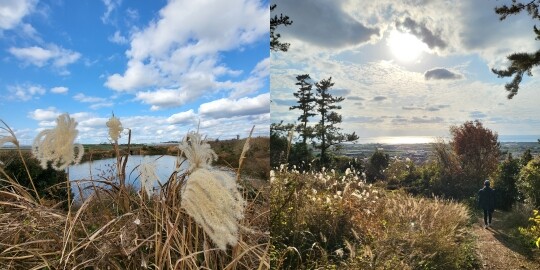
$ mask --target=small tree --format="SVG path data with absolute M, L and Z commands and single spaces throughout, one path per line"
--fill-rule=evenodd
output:
M 312 91 L 312 84 L 308 81 L 312 78 L 307 74 L 296 76 L 297 81 L 296 85 L 300 86 L 299 87 L 298 91 L 292 94 L 297 98 L 297 104 L 299 105 L 292 106 L 288 109 L 293 110 L 297 109 L 301 111 L 301 115 L 297 118 L 301 123 L 296 127 L 302 138 L 302 143 L 305 145 L 308 138 L 312 138 L 312 130 L 308 126 L 309 118 L 316 115 L 313 111 L 315 107 L 315 102 L 316 100 Z
M 324 79 L 315 84 L 317 93 L 316 96 L 316 109 L 321 117 L 319 122 L 315 127 L 316 132 L 315 137 L 321 141 L 317 146 L 321 151 L 320 156 L 320 164 L 323 166 L 329 165 L 330 160 L 328 155 L 328 151 L 331 147 L 343 142 L 350 142 L 355 141 L 359 138 L 354 132 L 351 134 L 344 134 L 340 133 L 341 128 L 336 125 L 342 122 L 342 116 L 333 110 L 340 110 L 342 107 L 336 104 L 344 100 L 344 97 L 334 97 L 329 92 L 330 88 L 335 84 L 330 79 Z
M 496 177 L 494 177 L 493 185 L 497 193 L 496 208 L 506 210 L 510 210 L 512 206 L 518 199 L 519 194 L 516 184 L 519 176 L 520 170 L 520 164 L 518 159 L 514 159 L 510 153 L 506 160 L 501 163 L 498 167 Z
M 384 153 L 384 152 L 377 149 L 369 159 L 366 169 L 366 181 L 372 183 L 378 180 L 383 180 L 385 177 L 384 170 L 388 167 L 390 159 L 389 155 Z
M 453 126 L 449 129 L 452 136 L 452 148 L 458 158 L 460 165 L 467 180 L 466 185 L 471 192 L 483 185 L 483 181 L 495 171 L 498 165 L 498 161 L 500 150 L 500 145 L 498 141 L 498 134 L 484 127 L 480 121 L 477 120 L 473 122 L 469 121 L 460 126 Z
M 280 15 L 280 16 L 275 15 L 275 16 L 270 18 L 270 49 L 273 51 L 282 51 L 286 52 L 288 49 L 290 45 L 289 43 L 283 43 L 279 41 L 280 37 L 281 37 L 280 34 L 275 32 L 276 28 L 281 25 L 287 26 L 292 24 L 293 22 L 289 20 L 289 17 L 285 15 L 281 14 Z M 273 11 L 276 7 L 275 3 L 274 4 L 270 6 L 270 11 Z
M 532 160 L 524 167 L 522 169 L 519 176 L 518 187 L 520 191 L 526 196 L 526 200 L 533 204 L 536 207 L 540 207 L 540 157 L 536 157 L 536 158 Z
M 299 143 L 295 144 L 293 153 L 296 153 L 295 158 L 300 164 L 302 161 L 307 162 L 311 155 L 307 145 L 307 139 L 312 138 L 313 136 L 313 129 L 308 126 L 309 118 L 315 116 L 314 110 L 315 106 L 315 98 L 312 92 L 312 84 L 308 81 L 312 78 L 307 74 L 296 76 L 298 82 L 295 84 L 299 86 L 299 90 L 293 94 L 297 99 L 297 105 L 289 107 L 290 110 L 301 110 L 301 115 L 297 119 L 301 122 L 296 127 L 297 132 L 298 132 L 303 140 Z
M 533 158 L 532 153 L 531 155 L 531 150 L 530 148 L 525 150 L 520 159 L 520 165 L 523 167 L 527 165 Z
M 440 140 L 433 144 L 433 151 L 435 158 L 433 166 L 428 167 L 429 171 L 425 171 L 430 181 L 430 188 L 433 193 L 437 195 L 441 195 L 456 199 L 464 199 L 470 197 L 473 193 L 476 187 L 475 186 L 471 186 L 464 174 L 460 164 L 459 158 L 450 145 L 441 140 Z

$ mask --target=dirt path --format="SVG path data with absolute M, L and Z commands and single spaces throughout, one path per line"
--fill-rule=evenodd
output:
M 473 232 L 477 237 L 477 245 L 476 249 L 479 256 L 482 269 L 499 269 L 504 270 L 517 269 L 540 270 L 540 258 L 534 255 L 531 251 L 524 248 L 508 233 L 511 230 L 499 222 L 506 213 L 496 212 L 493 219 L 493 223 L 491 227 L 485 229 L 483 225 L 483 217 L 479 218 L 477 223 L 473 225 Z

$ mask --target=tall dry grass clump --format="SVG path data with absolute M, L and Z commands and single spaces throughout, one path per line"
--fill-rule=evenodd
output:
M 238 191 L 234 175 L 225 175 L 225 173 L 214 172 L 209 159 L 205 159 L 211 150 L 206 147 L 199 134 L 190 134 L 193 139 L 188 144 L 191 149 L 184 148 L 187 159 L 197 157 L 201 162 L 184 172 L 179 169 L 172 171 L 168 180 L 153 186 L 152 192 L 148 192 L 148 187 L 138 192 L 137 189 L 127 184 L 123 193 L 117 176 L 121 173 L 112 172 L 110 176 L 95 180 L 82 179 L 73 183 L 85 184 L 83 187 L 93 192 L 77 204 L 70 200 L 68 210 L 64 210 L 54 204 L 43 204 L 31 191 L 17 183 L 16 179 L 4 172 L 0 166 L 0 269 L 269 269 L 268 256 L 268 204 L 261 203 L 267 196 L 266 190 L 257 191 L 255 199 L 244 199 Z M 144 176 L 145 181 L 152 181 L 154 177 L 151 172 Z M 203 188 L 191 194 L 195 186 Z M 201 211 L 196 213 L 186 210 L 195 209 Z M 191 206 L 188 206 L 186 200 L 191 198 Z M 119 150 L 119 155 L 128 155 Z M 220 229 L 230 234 L 221 234 Z M 193 142 L 199 142 L 198 145 L 190 145 Z M 212 196 L 204 193 L 209 191 Z M 222 206 L 232 206 L 226 209 Z
M 352 168 L 343 173 L 325 169 L 319 172 L 301 173 L 295 170 L 288 170 L 283 166 L 270 174 L 273 175 L 271 187 L 271 229 L 272 241 L 271 264 L 273 269 L 417 269 L 476 269 L 477 265 L 473 245 L 468 228 L 469 216 L 466 205 L 450 201 L 417 198 L 400 192 L 391 192 L 365 184 L 361 175 Z

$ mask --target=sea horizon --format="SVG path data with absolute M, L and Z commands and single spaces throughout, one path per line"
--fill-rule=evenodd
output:
M 450 141 L 450 137 L 440 136 L 376 136 L 374 137 L 361 137 L 354 143 L 359 144 L 388 144 L 392 145 L 401 144 L 424 144 L 437 142 L 436 141 L 441 138 L 446 141 Z M 498 141 L 502 143 L 523 143 L 528 142 L 535 143 L 540 139 L 540 135 L 499 135 Z

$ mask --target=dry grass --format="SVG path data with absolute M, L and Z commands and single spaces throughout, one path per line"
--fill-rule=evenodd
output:
M 462 204 L 446 200 L 416 198 L 400 192 L 390 192 L 367 185 L 358 179 L 353 172 L 345 176 L 332 172 L 302 173 L 284 170 L 274 172 L 271 196 L 271 232 L 272 238 L 271 263 L 273 269 L 465 269 L 473 269 L 477 266 L 473 243 L 468 226 L 470 219 L 467 208 Z
M 204 231 L 181 207 L 182 189 L 188 176 L 185 172 L 173 172 L 167 183 L 151 196 L 128 187 L 121 187 L 114 175 L 107 179 L 95 180 L 95 191 L 76 209 L 70 201 L 68 210 L 61 210 L 58 204 L 37 199 L 33 193 L 19 184 L 0 168 L 0 178 L 3 182 L 0 187 L 0 269 L 86 269 L 90 268 L 103 269 L 269 269 L 268 254 L 269 243 L 268 228 L 268 187 L 263 187 L 258 190 L 250 189 L 251 195 L 245 198 L 247 203 L 237 243 L 234 247 L 228 246 L 225 251 L 218 249 Z

